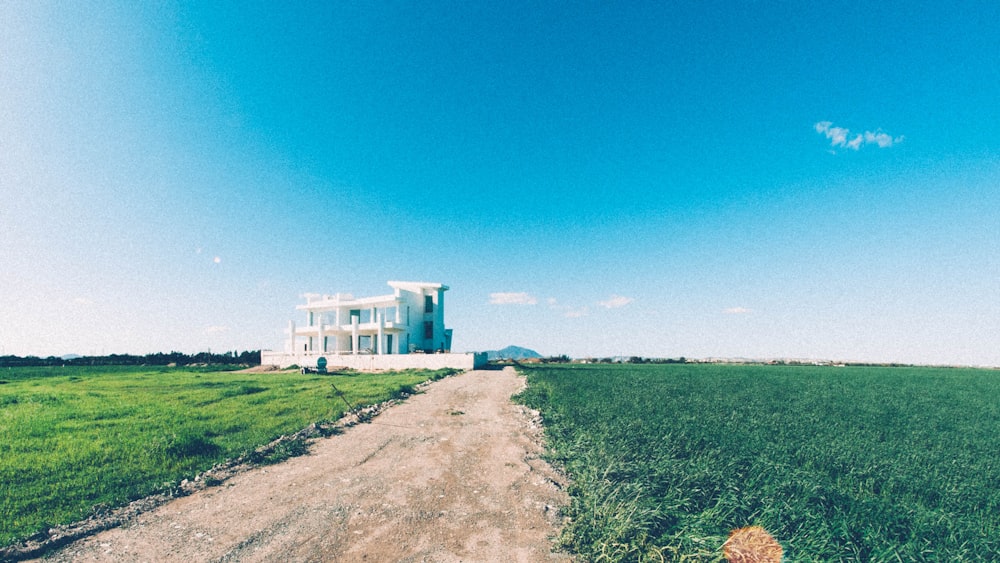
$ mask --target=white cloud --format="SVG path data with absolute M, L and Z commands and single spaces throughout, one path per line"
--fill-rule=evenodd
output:
M 743 314 L 748 314 L 752 312 L 752 310 L 744 307 L 733 307 L 729 308 L 723 309 L 723 313 L 728 314 L 740 315 Z
M 589 308 L 585 306 L 579 308 L 575 308 L 571 306 L 559 304 L 556 298 L 548 298 L 546 301 L 550 309 L 561 312 L 565 318 L 580 318 L 589 315 Z
M 94 301 L 88 298 L 81 297 L 77 297 L 72 300 L 75 305 L 87 306 L 94 305 Z
M 626 297 L 618 295 L 612 295 L 608 300 L 597 302 L 601 306 L 610 309 L 623 307 L 633 302 L 633 298 Z
M 224 333 L 229 331 L 229 327 L 220 325 L 215 325 L 207 327 L 203 330 L 203 334 L 207 335 L 218 334 Z
M 490 304 L 505 305 L 534 305 L 538 303 L 537 298 L 525 292 L 496 292 L 490 294 Z
M 887 148 L 904 141 L 904 136 L 895 137 L 895 138 L 881 131 L 871 132 L 870 131 L 865 133 L 865 139 L 866 143 L 875 143 L 881 148 Z
M 835 126 L 829 121 L 820 121 L 813 126 L 815 130 L 829 139 L 832 147 L 846 148 L 856 151 L 867 145 L 876 145 L 880 148 L 888 148 L 900 143 L 904 140 L 904 136 L 894 137 L 878 129 L 874 131 L 868 131 L 852 135 L 849 129 Z
M 815 128 L 818 133 L 824 134 L 827 138 L 831 140 L 831 145 L 836 146 L 845 146 L 847 137 L 849 130 L 839 127 L 832 127 L 832 122 L 824 121 L 815 124 Z

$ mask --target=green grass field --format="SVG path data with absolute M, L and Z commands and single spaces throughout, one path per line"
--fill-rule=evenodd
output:
M 141 367 L 48 367 L 0 369 L 0 547 L 54 525 L 76 521 L 103 507 L 113 507 L 170 488 L 221 461 L 245 454 L 281 435 L 296 432 L 314 422 L 338 419 L 347 407 L 333 391 L 332 382 L 353 406 L 381 402 L 427 379 L 443 376 L 443 372 L 404 372 L 396 374 L 361 374 L 349 376 L 303 375 L 292 372 L 250 373 L 212 371 L 208 369 Z
M 1000 371 L 963 369 L 691 365 L 586 365 L 524 367 L 530 385 L 520 398 L 543 413 L 551 458 L 572 477 L 570 518 L 562 539 L 565 546 L 592 561 L 722 561 L 720 547 L 733 528 L 756 524 L 770 531 L 784 547 L 786 561 L 1000 561 Z

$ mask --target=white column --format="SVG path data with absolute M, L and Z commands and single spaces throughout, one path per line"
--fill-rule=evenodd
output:
M 323 317 L 320 313 L 317 325 L 318 327 L 318 347 L 320 353 L 325 353 L 326 349 L 324 340 L 323 327 Z
M 377 341 L 377 354 L 382 355 L 385 353 L 384 317 L 383 313 L 379 312 L 377 315 L 377 324 L 378 328 Z
M 351 317 L 352 323 L 352 353 L 356 355 L 359 353 L 359 337 L 358 333 L 359 327 L 358 325 L 359 321 L 359 317 L 353 316 Z
M 289 339 L 287 343 L 287 352 L 293 354 L 297 352 L 295 345 L 295 325 L 294 321 L 290 320 L 288 326 Z

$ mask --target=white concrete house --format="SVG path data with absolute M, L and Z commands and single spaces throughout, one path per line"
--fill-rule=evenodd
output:
M 262 364 L 284 367 L 291 365 L 314 366 L 321 356 L 330 365 L 370 370 L 388 369 L 456 367 L 469 370 L 485 363 L 485 356 L 473 354 L 451 354 L 452 331 L 444 326 L 444 292 L 450 288 L 440 283 L 390 281 L 391 294 L 372 297 L 356 298 L 351 294 L 307 295 L 305 304 L 295 307 L 306 314 L 303 327 L 290 322 L 284 353 L 262 351 Z
M 424 283 L 391 281 L 387 284 L 395 290 L 392 294 L 374 297 L 356 298 L 349 294 L 321 295 L 307 295 L 307 303 L 296 308 L 306 312 L 306 326 L 300 327 L 290 324 L 290 337 L 286 348 L 288 352 L 314 352 L 336 354 L 390 354 L 450 352 L 451 331 L 444 328 L 444 292 L 449 288 L 439 283 Z

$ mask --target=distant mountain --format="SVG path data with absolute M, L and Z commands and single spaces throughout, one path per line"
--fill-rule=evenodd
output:
M 511 359 L 518 360 L 532 358 L 541 358 L 542 355 L 533 350 L 517 346 L 508 346 L 500 350 L 491 350 L 486 352 L 488 360 L 507 359 Z
M 65 360 L 72 360 L 81 358 L 83 356 L 81 356 L 77 354 L 66 354 L 62 356 L 61 355 L 60 359 Z

